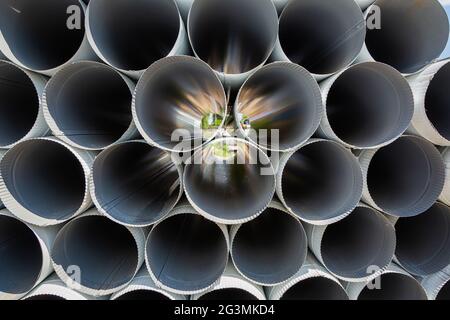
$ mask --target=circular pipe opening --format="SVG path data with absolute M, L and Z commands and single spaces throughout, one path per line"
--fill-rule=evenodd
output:
M 401 218 L 397 221 L 395 226 L 397 237 L 396 257 L 403 268 L 404 268 L 410 273 L 420 276 L 426 276 L 437 272 L 443 269 L 450 264 L 450 208 L 437 202 L 434 206 L 422 214 L 415 217 Z
M 326 104 L 326 109 L 328 121 L 335 135 L 345 143 L 358 148 L 373 148 L 387 143 L 401 136 L 409 126 L 414 112 L 414 103 L 412 91 L 406 79 L 397 71 L 388 65 L 368 62 L 356 65 L 343 72 L 332 85 L 328 94 Z
M 283 11 L 280 17 L 279 38 L 283 52 L 289 60 L 304 67 L 309 71 L 315 74 L 325 75 L 334 73 L 346 67 L 354 61 L 363 47 L 366 32 L 364 17 L 360 8 L 353 0 L 330 1 L 326 0 L 299 0 L 290 1 Z
M 426 93 L 425 97 L 426 115 L 440 135 L 444 137 L 446 140 L 450 140 L 450 108 L 447 107 L 450 105 L 450 95 L 448 91 L 448 83 L 450 83 L 450 63 L 447 63 L 437 72 L 431 81 Z
M 184 56 L 164 58 L 153 64 L 141 77 L 136 88 L 133 106 L 133 115 L 139 130 L 145 139 L 150 143 L 171 151 L 190 150 L 200 147 L 204 140 L 208 140 L 214 137 L 225 121 L 227 103 L 224 90 L 219 79 L 207 64 L 196 58 Z
M 403 217 L 415 216 L 429 209 L 435 202 L 443 189 L 445 174 L 445 167 L 441 156 L 438 150 L 430 143 L 421 138 L 409 136 L 405 136 L 397 140 L 391 144 L 378 150 L 373 157 L 368 168 L 367 179 L 368 190 L 373 200 L 383 211 L 396 216 Z
M 157 281 L 165 287 L 180 292 L 192 293 L 206 289 L 211 286 L 220 278 L 224 271 L 228 260 L 228 246 L 222 230 L 218 225 L 196 214 L 185 213 L 169 217 L 154 227 L 148 237 L 146 247 L 146 258 L 149 271 Z
M 44 139 L 23 141 L 8 151 L 1 161 L 0 168 L 7 195 L 12 197 L 19 205 L 35 215 L 48 220 L 65 220 L 71 217 L 80 209 L 86 196 L 86 177 L 81 163 L 74 153 L 61 143 Z
M 151 290 L 139 289 L 141 290 L 134 290 L 126 293 L 114 299 L 115 300 L 144 300 L 159 301 L 163 300 L 170 301 L 171 299 L 165 295 L 159 292 Z
M 198 300 L 202 301 L 212 301 L 216 300 L 225 301 L 256 301 L 259 299 L 249 292 L 245 290 L 238 288 L 224 288 L 222 289 L 214 290 L 207 293 L 201 296 Z
M 41 246 L 36 236 L 30 228 L 25 224 L 14 218 L 0 214 L 0 242 L 2 245 L 0 252 L 0 285 L 0 292 L 11 294 L 24 294 L 32 289 L 35 285 L 40 275 L 43 261 Z
M 436 298 L 436 300 L 450 300 L 450 282 L 448 281 L 441 289 L 438 294 Z
M 403 73 L 414 73 L 421 70 L 432 61 L 440 56 L 444 49 L 448 41 L 449 35 L 449 23 L 447 15 L 441 4 L 437 0 L 423 1 L 418 1 L 402 0 L 398 1 L 382 0 L 378 0 L 373 4 L 379 8 L 377 11 L 381 19 L 381 28 L 367 28 L 366 43 L 367 48 L 371 56 L 377 61 L 383 62 L 392 66 Z M 367 19 L 375 19 L 370 12 Z
M 261 65 L 268 59 L 274 47 L 277 38 L 278 26 L 278 17 L 274 4 L 269 0 L 229 0 L 225 1 L 219 0 L 195 0 L 191 8 L 188 20 L 188 28 L 190 41 L 196 56 L 209 64 L 215 71 L 227 74 L 239 74 L 248 72 Z
M 381 285 L 379 289 L 375 289 L 371 290 L 365 287 L 358 297 L 358 300 L 428 300 L 425 292 L 418 281 L 407 275 L 396 273 L 387 273 L 380 276 L 380 281 Z
M 187 196 L 194 208 L 212 220 L 222 223 L 238 224 L 246 222 L 254 218 L 266 209 L 272 199 L 275 189 L 275 182 L 274 171 L 266 154 L 251 144 L 241 139 L 224 138 L 216 140 L 197 151 L 186 166 L 184 174 L 184 185 Z
M 280 300 L 307 300 L 311 301 L 318 300 L 348 300 L 348 297 L 345 291 L 339 283 L 330 279 L 323 277 L 312 277 L 298 282 L 288 289 L 283 295 Z
M 129 128 L 132 121 L 131 107 L 132 101 L 132 94 L 127 84 L 119 73 L 112 69 L 99 63 L 91 62 L 79 62 L 68 66 L 57 73 L 48 83 L 45 92 L 46 109 L 50 115 L 49 124 L 55 135 L 61 134 L 69 141 L 80 147 L 88 149 L 102 149 L 112 144 L 121 138 Z
M 37 295 L 30 297 L 25 298 L 22 300 L 40 301 L 62 301 L 67 300 L 64 298 L 56 295 L 50 294 L 40 294 L 42 295 Z
M 296 274 L 303 264 L 305 260 L 307 252 L 307 243 L 306 234 L 302 226 L 298 220 L 289 214 L 274 208 L 268 208 L 256 219 L 240 226 L 236 233 L 232 243 L 231 254 L 234 263 L 239 272 L 247 278 L 256 283 L 267 285 L 275 285 L 284 282 Z
M 80 279 L 72 279 L 85 288 L 99 291 L 104 290 L 112 290 L 120 287 L 132 280 L 136 272 L 138 265 L 138 251 L 136 242 L 132 234 L 127 228 L 117 224 L 102 216 L 83 216 L 70 222 L 64 226 L 58 234 L 52 249 L 52 257 L 54 264 L 62 268 L 64 274 L 73 266 L 78 266 L 82 273 Z
M 282 172 L 281 183 L 282 196 L 288 208 L 302 219 L 313 222 L 322 222 L 341 219 L 351 212 L 355 208 L 361 197 L 362 191 L 362 174 L 361 169 L 356 159 L 351 152 L 334 142 L 321 140 L 307 145 L 294 152 L 287 162 Z
M 364 279 L 369 278 L 372 274 L 373 268 L 382 269 L 386 268 L 391 262 L 394 256 L 396 243 L 396 239 L 394 227 L 382 215 L 371 209 L 366 207 L 357 207 L 350 216 L 334 224 L 327 226 L 321 242 L 321 254 L 323 262 L 327 269 L 340 278 L 353 279 Z
M 94 0 L 89 3 L 88 16 L 88 32 L 93 46 L 99 54 L 106 62 L 119 69 L 129 71 L 137 71 L 145 69 L 154 62 L 168 55 L 174 47 L 181 29 L 180 18 L 177 6 L 173 0 L 130 0 L 126 1 L 120 0 Z
M 84 26 L 84 10 L 78 0 L 60 0 L 56 1 L 52 0 L 33 1 L 25 0 L 3 0 L 0 5 L 0 31 L 3 39 L 0 40 L 3 46 L 8 47 L 12 54 L 9 58 L 14 58 L 28 68 L 39 71 L 52 69 L 61 66 L 72 58 L 78 51 L 83 41 L 85 33 Z M 68 28 L 69 17 L 68 8 L 76 8 L 72 6 L 77 6 L 80 15 L 78 28 Z
M 276 150 L 288 150 L 296 147 L 303 143 L 313 135 L 319 125 L 323 107 L 320 89 L 315 79 L 302 67 L 289 63 L 273 63 L 260 69 L 248 79 L 240 90 L 236 103 L 235 114 L 240 130 L 246 134 L 254 142 L 264 148 Z M 272 139 L 274 130 L 278 130 L 278 139 Z
M 176 165 L 172 162 L 170 154 L 149 145 L 144 142 L 127 142 L 110 147 L 98 155 L 93 165 L 92 182 L 92 192 L 94 201 L 101 211 L 121 223 L 134 226 L 145 226 L 156 222 L 165 216 L 175 205 L 181 193 L 181 178 Z
M 40 100 L 34 84 L 28 75 L 22 70 L 11 63 L 0 61 L 0 75 L 1 79 L 0 86 L 0 95 L 2 98 L 0 102 L 0 111 L 2 115 L 0 118 L 0 147 L 6 147 L 11 145 L 24 138 L 30 131 L 33 127 L 37 119 L 40 105 Z

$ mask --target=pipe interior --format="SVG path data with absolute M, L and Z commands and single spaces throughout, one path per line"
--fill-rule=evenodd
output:
M 281 300 L 309 300 L 311 301 L 320 300 L 324 301 L 329 300 L 348 300 L 348 297 L 344 289 L 336 282 L 324 277 L 312 277 L 301 281 L 297 283 L 291 287 L 285 292 L 281 298 Z
M 353 0 L 330 1 L 326 0 L 299 0 L 289 2 L 280 17 L 280 26 L 279 37 L 282 48 L 289 60 L 304 67 L 314 74 L 328 74 L 336 72 L 348 66 L 359 54 L 363 46 L 366 32 L 364 18 L 360 8 Z
M 276 209 L 272 208 L 267 208 L 264 213 L 254 220 L 242 225 L 239 229 L 234 239 L 232 249 L 233 260 L 237 269 L 248 278 L 259 283 L 270 285 L 280 283 L 292 277 L 301 267 L 305 259 L 307 251 L 307 242 L 306 235 L 300 223 L 292 216 Z
M 438 294 L 436 298 L 436 300 L 450 300 L 450 282 L 448 281 L 441 289 Z
M 448 107 L 450 104 L 450 95 L 448 91 L 448 85 L 450 82 L 450 63 L 448 63 L 439 70 L 431 81 L 426 94 L 425 99 L 426 112 L 427 116 L 435 128 L 444 139 L 450 140 L 450 108 Z
M 371 209 L 364 207 L 357 207 L 351 215 L 340 221 L 327 227 L 321 243 L 321 253 L 324 264 L 331 272 L 341 277 L 354 279 L 367 277 L 371 275 L 371 267 L 375 266 L 381 269 L 387 266 L 392 260 L 394 255 L 396 242 L 395 231 L 392 225 L 384 218 Z
M 84 25 L 84 12 L 78 0 L 43 0 L 39 1 L 19 0 L 3 0 L 0 5 L 0 30 L 5 40 L 13 54 L 22 64 L 34 70 L 46 70 L 55 68 L 63 64 L 72 58 L 81 46 L 85 34 Z M 79 18 L 79 28 L 71 29 L 67 27 L 71 16 L 67 12 L 68 8 L 74 5 L 80 9 L 81 16 Z
M 78 145 L 88 148 L 100 149 L 108 146 L 119 140 L 129 127 L 132 120 L 131 108 L 132 98 L 132 93 L 123 79 L 116 71 L 97 63 L 80 63 L 72 65 L 61 71 L 55 76 L 46 89 L 46 93 L 48 109 L 59 129 L 67 137 Z
M 291 64 L 274 64 L 262 68 L 247 80 L 239 94 L 237 106 L 237 112 L 247 119 L 253 130 L 257 130 L 255 139 L 262 147 L 286 150 L 295 147 L 308 139 L 317 129 L 320 119 L 319 113 L 322 108 L 322 101 L 320 97 L 320 90 L 316 82 L 307 71 Z M 270 132 L 278 129 L 279 141 L 272 141 Z M 259 137 L 260 130 L 268 130 L 267 137 Z
M 40 301 L 62 301 L 67 300 L 59 296 L 52 294 L 42 294 L 38 295 L 30 297 L 24 299 L 22 300 Z
M 337 136 L 343 141 L 359 148 L 366 148 L 380 145 L 399 137 L 408 127 L 414 113 L 414 104 L 412 92 L 406 79 L 397 71 L 391 67 L 378 63 L 363 63 L 354 66 L 347 70 L 335 81 L 330 90 L 327 99 L 327 116 L 332 129 Z
M 17 67 L 9 63 L 0 61 L 0 95 L 2 98 L 0 101 L 0 111 L 2 115 L 0 118 L 0 146 L 8 146 L 18 141 L 27 135 L 34 125 L 38 115 L 40 104 L 38 95 L 35 87 L 32 81 L 27 74 Z
M 393 273 L 382 274 L 380 281 L 380 288 L 370 289 L 366 286 L 358 297 L 358 300 L 428 300 L 425 292 L 418 281 L 411 277 L 403 274 Z
M 157 144 L 163 147 L 171 149 L 179 148 L 181 142 L 177 139 L 171 139 L 176 130 L 181 134 L 183 149 L 193 148 L 200 145 L 203 141 L 202 126 L 203 117 L 211 116 L 223 121 L 225 117 L 226 99 L 222 85 L 217 77 L 209 67 L 198 59 L 183 57 L 173 57 L 158 62 L 142 76 L 136 92 L 135 105 L 136 115 L 141 126 L 147 135 Z
M 52 258 L 54 262 L 65 270 L 74 265 L 79 267 L 82 273 L 79 280 L 81 285 L 88 288 L 96 290 L 108 290 L 117 288 L 131 281 L 135 274 L 138 262 L 138 251 L 136 242 L 129 230 L 122 226 L 117 224 L 103 216 L 85 216 L 68 223 L 59 233 L 54 243 L 52 251 Z
M 179 214 L 164 220 L 154 227 L 148 238 L 146 249 L 148 260 L 148 265 L 151 271 L 160 282 L 166 286 L 181 291 L 195 291 L 204 289 L 212 285 L 223 274 L 228 258 L 228 247 L 222 231 L 216 224 L 198 215 L 190 214 Z
M 265 154 L 246 142 L 240 141 L 234 144 L 230 141 L 217 141 L 209 144 L 200 151 L 201 163 L 190 164 L 185 167 L 184 183 L 186 192 L 193 203 L 199 208 L 215 217 L 229 221 L 235 221 L 249 218 L 265 209 L 271 200 L 274 193 L 275 183 L 275 177 Z M 226 151 L 230 158 L 226 160 L 220 159 L 221 154 L 215 155 L 233 147 L 237 148 L 236 154 L 231 151 Z M 195 160 L 198 155 L 193 155 Z
M 153 223 L 163 217 L 176 203 L 180 190 L 180 179 L 178 171 L 169 154 L 145 143 L 135 142 L 130 142 L 111 147 L 103 152 L 97 157 L 93 167 L 93 180 L 95 187 L 95 195 L 100 207 L 116 220 L 131 225 L 147 225 Z
M 397 240 L 396 257 L 404 268 L 411 273 L 421 276 L 429 275 L 437 272 L 443 269 L 450 264 L 450 208 L 442 204 L 437 203 L 427 211 L 422 214 L 415 217 L 403 218 L 399 219 L 395 225 L 397 236 Z
M 41 248 L 37 238 L 33 232 L 28 226 L 16 219 L 8 216 L 0 215 L 0 275 L 0 292 L 12 294 L 22 294 L 27 292 L 33 288 L 40 275 L 43 261 Z
M 86 184 L 84 171 L 80 162 L 71 151 L 59 143 L 47 140 L 28 140 L 16 146 L 5 155 L 0 165 L 2 175 L 7 190 L 20 205 L 41 218 L 63 220 L 69 218 L 79 209 L 85 196 Z
M 174 46 L 181 28 L 179 12 L 174 0 L 134 0 L 130 1 L 116 0 L 97 0 L 91 2 L 89 6 L 89 28 L 94 41 L 97 47 L 106 60 L 115 67 L 124 70 L 143 70 L 156 61 L 168 55 Z
M 281 182 L 283 195 L 286 204 L 300 217 L 308 220 L 317 221 L 335 218 L 353 209 L 361 198 L 362 175 L 361 170 L 354 156 L 344 148 L 334 142 L 320 141 L 309 144 L 295 152 L 288 161 L 284 169 Z
M 445 172 L 444 164 L 438 150 L 431 144 L 421 139 L 412 137 L 404 137 L 397 140 L 393 143 L 377 151 L 372 159 L 368 169 L 367 180 L 368 188 L 372 198 L 379 207 L 393 215 L 403 217 L 415 216 L 425 211 L 431 207 L 437 199 L 443 189 Z
M 278 18 L 276 10 L 272 2 L 268 0 L 226 0 L 196 0 L 193 4 L 189 15 L 188 26 L 190 39 L 193 49 L 198 57 L 209 64 L 214 70 L 227 74 L 238 74 L 250 71 L 265 62 L 271 54 L 277 38 L 278 26 Z
M 375 60 L 386 63 L 394 67 L 402 73 L 414 73 L 420 70 L 432 61 L 440 56 L 444 49 L 449 38 L 449 23 L 447 15 L 441 4 L 437 0 L 421 1 L 417 1 L 403 0 L 399 1 L 383 0 L 377 0 L 374 4 L 380 8 L 381 28 L 367 28 L 366 44 L 369 52 Z M 369 16 L 371 20 L 375 17 Z
M 201 296 L 198 300 L 211 301 L 217 300 L 222 301 L 254 301 L 259 300 L 254 295 L 247 291 L 239 288 L 225 288 L 211 291 Z
M 171 300 L 165 295 L 157 291 L 140 289 L 141 290 L 134 290 L 126 293 L 122 295 L 115 299 L 116 300 L 145 300 L 158 301 L 162 300 L 169 301 Z

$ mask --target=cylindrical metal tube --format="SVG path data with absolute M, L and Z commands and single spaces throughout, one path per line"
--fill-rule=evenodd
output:
M 395 69 L 385 64 L 374 62 L 368 62 L 355 65 L 321 83 L 321 87 L 325 106 L 325 113 L 320 126 L 319 132 L 321 136 L 334 140 L 350 148 L 364 149 L 381 147 L 394 141 L 404 133 L 410 124 L 414 111 L 414 100 L 412 91 L 406 79 Z
M 0 102 L 0 111 L 2 115 L 0 118 L 0 148 L 11 148 L 16 144 L 26 139 L 38 137 L 45 135 L 50 131 L 45 121 L 42 106 L 41 99 L 47 79 L 46 77 L 24 69 L 10 62 L 4 60 L 0 60 L 0 94 L 2 98 Z
M 280 159 L 280 163 L 277 175 L 277 195 L 289 211 L 304 221 L 312 224 L 325 225 L 341 220 L 353 210 L 360 200 L 363 186 L 362 171 L 355 156 L 347 149 L 335 142 L 326 140 L 312 139 L 296 151 L 283 154 Z
M 279 36 L 272 56 L 272 60 L 283 61 L 290 61 L 303 66 L 318 79 L 323 79 L 348 66 L 356 59 L 363 46 L 366 32 L 364 16 L 360 8 L 354 0 L 341 0 L 337 1 L 321 0 L 292 0 L 285 7 L 280 17 L 279 24 Z
M 381 274 L 391 262 L 394 256 L 396 244 L 396 236 L 394 227 L 382 214 L 371 208 L 361 204 L 346 218 L 334 224 L 325 226 L 309 225 L 305 225 L 310 248 L 318 259 L 334 276 L 345 281 L 354 282 L 368 281 L 372 280 Z
M 68 287 L 92 296 L 103 296 L 112 294 L 124 288 L 134 277 L 144 262 L 144 247 L 146 233 L 144 229 L 126 227 L 115 223 L 99 213 L 94 208 L 70 221 L 60 230 L 55 240 L 51 253 L 53 266 L 57 274 Z
M 115 293 L 111 296 L 111 300 L 186 300 L 186 296 L 179 295 L 171 293 L 162 289 L 158 288 L 151 278 L 145 265 L 143 265 L 141 269 L 127 287 Z
M 134 120 L 141 134 L 147 142 L 169 151 L 189 151 L 201 146 L 205 140 L 210 140 L 217 135 L 218 131 L 223 127 L 227 113 L 227 99 L 221 83 L 217 76 L 207 64 L 196 58 L 184 56 L 178 56 L 164 58 L 151 65 L 145 72 L 137 84 L 133 99 L 132 111 Z
M 228 261 L 229 249 L 229 240 L 227 228 L 207 220 L 196 212 L 190 205 L 183 203 L 176 207 L 167 218 L 155 225 L 149 234 L 146 244 L 145 254 L 146 264 L 153 281 L 161 288 L 170 292 L 183 295 L 200 293 L 216 285 L 224 272 Z
M 267 296 L 269 300 L 348 300 L 347 294 L 341 283 L 324 268 L 319 263 L 311 254 L 308 254 L 305 264 L 302 267 L 292 279 L 286 283 L 273 287 L 266 288 Z
M 183 182 L 186 195 L 189 201 L 196 210 L 207 218 L 218 223 L 229 224 L 239 224 L 247 222 L 255 218 L 266 209 L 273 197 L 275 190 L 275 173 L 268 157 L 263 151 L 252 144 L 242 139 L 228 138 L 221 138 L 213 141 L 198 151 L 189 159 L 185 168 Z
M 415 76 L 408 78 L 413 89 L 415 100 L 415 111 L 411 126 L 409 131 L 414 134 L 420 135 L 435 144 L 443 146 L 450 146 L 450 112 L 448 107 L 450 103 L 450 93 L 448 90 L 448 85 L 450 82 L 450 60 L 445 60 L 426 67 L 424 71 Z
M 87 35 L 90 43 L 97 54 L 104 62 L 114 67 L 125 74 L 133 78 L 138 79 L 145 69 L 154 62 L 164 57 L 189 53 L 189 44 L 185 28 L 177 6 L 174 0 L 90 0 L 86 14 L 86 23 Z
M 240 86 L 251 73 L 266 62 L 272 51 L 276 41 L 278 30 L 278 16 L 274 5 L 271 0 L 226 0 L 195 0 L 190 11 L 188 21 L 188 32 L 191 45 L 196 56 L 209 64 L 220 76 L 227 86 Z
M 307 141 L 314 133 L 318 127 L 323 113 L 323 105 L 319 86 L 316 81 L 306 69 L 293 63 L 285 62 L 275 62 L 263 67 L 250 76 L 241 88 L 236 99 L 234 111 L 234 118 L 242 135 L 248 137 L 252 142 L 257 143 L 260 147 L 276 151 L 288 151 L 296 148 Z
M 52 75 L 63 66 L 74 61 L 93 59 L 95 55 L 89 44 L 85 33 L 84 24 L 85 4 L 79 0 L 43 0 L 39 1 L 31 0 L 3 0 L 0 5 L 0 49 L 7 58 L 22 67 L 47 75 Z
M 419 216 L 394 219 L 397 239 L 396 256 L 396 262 L 409 273 L 417 276 L 424 277 L 440 271 L 448 265 L 450 265 L 450 207 L 438 202 Z
M 174 207 L 181 197 L 183 191 L 182 184 L 182 167 L 174 162 L 170 153 L 148 145 L 144 140 L 119 143 L 112 146 L 100 153 L 96 158 L 93 165 L 90 186 L 92 198 L 99 211 L 114 221 L 124 225 L 137 227 L 148 226 L 164 218 Z
M 450 300 L 450 265 L 446 267 L 446 268 L 439 272 L 423 278 L 421 281 L 422 286 L 424 287 L 430 300 Z
M 0 197 L 5 206 L 17 217 L 34 225 L 45 226 L 59 224 L 68 220 L 85 211 L 93 204 L 89 192 L 89 178 L 94 157 L 92 153 L 74 148 L 52 137 L 26 140 L 16 145 L 5 154 L 0 164 Z
M 112 68 L 97 62 L 82 61 L 69 64 L 57 72 L 50 80 L 45 89 L 43 97 L 44 114 L 47 122 L 54 135 L 58 137 L 65 142 L 75 147 L 90 150 L 97 150 L 106 148 L 114 143 L 128 140 L 138 135 L 137 130 L 133 122 L 131 109 L 132 103 L 132 96 L 135 86 L 132 81 Z
M 27 224 L 17 219 L 8 210 L 0 210 L 0 242 L 2 245 L 0 256 L 0 295 L 0 300 L 11 300 L 18 299 L 24 296 L 38 284 L 53 272 L 50 256 L 50 250 L 59 227 L 51 227 L 43 228 Z
M 391 65 L 402 73 L 408 75 L 418 72 L 441 55 L 445 48 L 449 37 L 449 23 L 447 15 L 441 3 L 437 0 L 418 1 L 404 0 L 393 1 L 389 0 L 377 0 L 366 10 L 367 33 L 364 47 L 358 59 L 360 61 L 378 61 Z
M 363 200 L 371 206 L 390 215 L 400 217 L 409 217 L 418 215 L 429 209 L 437 200 L 443 189 L 445 177 L 445 167 L 439 151 L 429 142 L 422 138 L 413 136 L 403 136 L 391 144 L 379 149 L 362 151 L 359 156 L 359 160 L 363 169 L 364 181 Z
M 248 281 L 239 274 L 231 262 L 229 262 L 224 273 L 216 286 L 211 288 L 204 292 L 192 296 L 190 300 L 219 300 L 223 301 L 236 300 L 266 300 L 263 288 Z
M 450 148 L 445 148 L 442 153 L 446 168 L 446 180 L 444 186 L 443 192 L 441 193 L 440 200 L 446 204 L 450 206 Z
M 347 292 L 351 300 L 427 300 L 427 296 L 425 290 L 417 280 L 405 271 L 394 264 L 391 264 L 387 269 L 372 282 L 348 283 L 346 287 Z

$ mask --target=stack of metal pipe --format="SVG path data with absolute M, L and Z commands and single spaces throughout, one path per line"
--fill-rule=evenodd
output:
M 0 209 L 0 299 L 51 300 L 342 300 L 355 299 L 402 300 L 450 299 L 450 64 L 450 60 L 438 60 L 449 39 L 449 20 L 440 1 L 374 0 L 3 0 L 0 4 Z

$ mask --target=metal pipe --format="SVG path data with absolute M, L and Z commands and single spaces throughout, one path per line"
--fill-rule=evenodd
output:
M 364 16 L 360 8 L 354 0 L 341 0 L 337 1 L 319 0 L 292 0 L 285 7 L 280 17 L 279 24 L 279 36 L 271 60 L 284 61 L 289 61 L 303 66 L 317 78 L 321 80 L 349 66 L 357 57 L 363 47 L 366 32 Z
M 347 294 L 341 283 L 324 268 L 320 264 L 311 254 L 308 254 L 306 261 L 302 267 L 292 279 L 286 283 L 273 287 L 266 288 L 267 295 L 269 300 L 348 300 Z
M 89 192 L 89 178 L 94 158 L 94 154 L 71 147 L 53 137 L 32 139 L 21 142 L 9 150 L 4 156 L 0 164 L 0 197 L 5 206 L 18 218 L 35 225 L 44 226 L 60 224 L 84 212 L 93 204 Z
M 292 215 L 278 202 L 272 202 L 269 206 L 259 217 L 245 224 L 232 226 L 230 230 L 230 236 L 231 248 L 230 246 L 231 257 L 238 272 L 246 279 L 256 284 L 263 286 L 274 286 L 285 282 L 292 278 L 300 269 L 305 261 L 308 249 L 306 234 L 300 221 Z M 277 229 L 277 233 L 272 231 Z
M 19 299 L 24 296 L 54 271 L 50 260 L 50 250 L 59 227 L 51 227 L 43 228 L 27 224 L 14 217 L 10 212 L 4 209 L 0 211 L 0 242 L 2 245 L 0 256 L 0 295 L 0 300 L 14 300 Z
M 446 60 L 431 65 L 425 68 L 422 72 L 415 76 L 408 78 L 413 89 L 415 100 L 415 111 L 411 126 L 409 131 L 414 134 L 420 135 L 435 144 L 443 146 L 450 146 L 450 112 L 448 106 L 450 103 L 450 94 L 448 91 L 448 83 L 450 83 L 450 60 Z
M 267 61 L 274 47 L 278 31 L 278 16 L 274 5 L 271 0 L 226 0 L 195 0 L 190 11 L 188 21 L 188 32 L 191 45 L 196 56 L 209 64 L 220 76 L 227 86 L 238 87 L 253 72 Z
M 244 300 L 248 301 L 253 300 L 266 300 L 263 288 L 250 282 L 245 279 L 238 273 L 233 264 L 229 262 L 224 273 L 216 286 L 211 288 L 204 292 L 192 296 L 190 300 L 219 300 L 223 301 L 236 300 Z
M 406 79 L 395 69 L 385 64 L 374 62 L 368 62 L 355 65 L 335 75 L 321 83 L 322 93 L 326 111 L 319 128 L 320 136 L 339 142 L 347 147 L 361 149 L 376 148 L 390 144 L 404 133 L 410 124 L 414 111 L 414 100 L 412 91 Z
M 362 61 L 379 61 L 390 65 L 406 75 L 417 73 L 440 56 L 446 46 L 449 36 L 449 23 L 447 15 L 441 3 L 437 0 L 422 1 L 400 0 L 396 1 L 386 0 L 377 0 L 366 10 L 367 32 L 364 48 L 357 60 Z
M 441 271 L 423 278 L 421 281 L 422 286 L 424 287 L 430 300 L 450 300 L 450 265 Z
M 42 0 L 38 1 L 30 0 L 3 0 L 0 5 L 0 49 L 7 58 L 20 66 L 49 76 L 54 74 L 60 68 L 74 61 L 95 59 L 95 55 L 89 44 L 85 33 L 84 24 L 85 4 L 79 0 Z
M 158 287 L 173 293 L 184 295 L 192 295 L 203 292 L 215 286 L 224 272 L 228 261 L 229 249 L 229 238 L 226 226 L 217 224 L 207 220 L 198 214 L 195 209 L 186 203 L 181 203 L 163 220 L 154 226 L 147 238 L 145 253 L 146 264 L 151 277 Z
M 360 204 L 349 216 L 342 220 L 333 224 L 321 226 L 315 225 L 305 225 L 306 232 L 308 236 L 309 246 L 311 250 L 317 258 L 327 269 L 332 274 L 339 279 L 350 282 L 356 282 L 369 281 L 375 278 L 383 272 L 391 262 L 394 256 L 396 244 L 396 236 L 394 227 L 382 214 L 371 208 L 364 205 Z
M 0 60 L 0 94 L 2 98 L 0 102 L 0 111 L 2 115 L 0 119 L 0 148 L 7 149 L 24 140 L 46 135 L 49 130 L 44 118 L 41 100 L 42 95 L 47 78 L 43 76 L 24 69 L 10 62 L 4 60 Z
M 234 118 L 242 135 L 247 137 L 253 142 L 263 148 L 275 151 L 288 151 L 296 148 L 307 141 L 318 128 L 323 112 L 323 105 L 319 86 L 316 81 L 306 69 L 293 63 L 285 62 L 275 62 L 263 67 L 250 76 L 242 86 L 236 99 L 234 111 Z M 273 133 L 277 134 L 278 139 L 273 139 Z
M 450 148 L 446 148 L 444 149 L 443 149 L 442 153 L 446 168 L 446 178 L 443 191 L 441 194 L 439 199 L 444 203 L 450 206 Z
M 372 282 L 348 283 L 346 287 L 347 292 L 351 300 L 427 300 L 427 296 L 425 290 L 417 280 L 405 271 L 394 264 L 391 264 L 387 269 Z
M 185 168 L 183 181 L 186 195 L 189 201 L 198 212 L 207 218 L 218 223 L 227 224 L 242 224 L 255 218 L 266 209 L 273 197 L 275 190 L 275 175 L 274 170 L 267 155 L 254 145 L 242 139 L 232 138 L 223 138 L 215 140 L 196 152 L 188 161 Z
M 336 142 L 318 139 L 312 139 L 297 150 L 292 152 L 283 154 L 280 158 L 279 168 L 277 174 L 277 195 L 288 210 L 304 221 L 313 224 L 324 225 L 336 222 L 347 216 L 357 205 L 361 198 L 363 183 L 362 171 L 355 156 L 347 149 Z
M 43 97 L 43 105 L 45 118 L 54 135 L 72 146 L 88 150 L 97 150 L 105 148 L 115 143 L 128 140 L 138 135 L 137 130 L 133 122 L 131 109 L 132 101 L 132 96 L 135 86 L 132 81 L 112 68 L 97 62 L 84 61 L 72 63 L 61 69 L 50 79 L 45 89 Z
M 151 278 L 145 265 L 143 265 L 141 269 L 127 287 L 115 293 L 111 296 L 111 300 L 177 300 L 185 300 L 188 298 L 185 296 L 179 295 L 171 293 L 162 289 L 158 288 Z
M 144 246 L 146 234 L 145 229 L 124 227 L 111 221 L 94 209 L 91 209 L 84 214 L 72 220 L 61 229 L 56 238 L 51 253 L 53 266 L 58 276 L 70 288 L 91 296 L 106 296 L 125 288 L 132 280 L 142 266 L 144 259 Z
M 362 151 L 359 156 L 359 160 L 363 169 L 364 180 L 363 201 L 380 211 L 396 217 L 409 217 L 418 215 L 429 209 L 435 202 L 443 190 L 445 175 L 445 168 L 442 157 L 434 145 L 422 138 L 411 136 L 403 136 L 391 144 L 379 149 Z
M 199 147 L 207 140 L 208 141 L 215 137 L 224 124 L 227 113 L 227 99 L 221 83 L 218 77 L 208 65 L 197 58 L 185 56 L 166 57 L 151 65 L 142 76 L 137 85 L 133 98 L 132 112 L 134 120 L 142 136 L 151 144 L 168 151 L 189 151 Z
M 136 227 L 148 226 L 161 220 L 172 210 L 183 194 L 182 181 L 182 166 L 173 162 L 171 154 L 149 145 L 142 140 L 116 144 L 106 149 L 97 156 L 92 167 L 92 174 L 90 184 L 92 198 L 99 211 L 114 221 L 127 226 Z
M 174 0 L 91 0 L 86 13 L 86 28 L 89 41 L 96 54 L 105 62 L 127 75 L 135 79 L 139 78 L 148 66 L 163 57 L 183 54 L 187 54 L 189 50 L 189 45 L 184 24 L 179 12 L 177 5 Z

